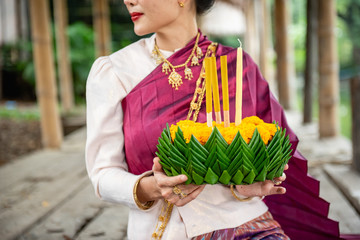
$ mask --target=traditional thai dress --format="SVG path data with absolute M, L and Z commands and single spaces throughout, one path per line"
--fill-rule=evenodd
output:
M 156 150 L 157 140 L 167 123 L 172 124 L 187 118 L 191 101 L 196 90 L 196 81 L 200 74 L 203 58 L 199 60 L 200 65 L 191 67 L 194 79 L 190 81 L 183 79 L 183 84 L 176 91 L 168 82 L 168 77 L 152 57 L 155 35 L 149 38 L 143 39 L 111 55 L 97 59 L 90 72 L 87 84 L 87 134 L 86 157 L 87 169 L 97 195 L 104 200 L 124 204 L 130 207 L 128 230 L 128 239 L 149 239 L 155 229 L 159 215 L 166 203 L 162 200 L 156 201 L 152 207 L 145 211 L 138 208 L 133 199 L 133 187 L 138 178 L 151 171 Z M 270 91 L 257 66 L 244 51 L 243 58 L 243 117 L 255 115 L 267 122 L 277 121 L 280 126 L 287 129 L 293 148 L 293 156 L 289 162 L 290 168 L 286 171 L 287 179 L 282 185 L 287 189 L 287 194 L 267 197 L 263 201 L 257 197 L 248 202 L 239 202 L 232 195 L 228 186 L 220 185 L 207 185 L 197 198 L 183 207 L 174 207 L 162 239 L 212 239 L 244 239 L 251 237 L 255 239 L 263 239 L 273 231 L 275 235 L 282 232 L 277 222 L 291 239 L 337 239 L 339 235 L 338 223 L 328 219 L 329 204 L 319 197 L 319 182 L 307 175 L 307 162 L 296 149 L 298 139 L 288 125 L 282 108 Z M 218 58 L 217 66 L 220 66 L 219 56 L 228 55 L 229 92 L 230 102 L 230 120 L 234 122 L 235 97 L 236 49 L 219 45 L 214 53 Z M 183 48 L 173 52 L 161 51 L 174 66 L 184 63 L 192 51 L 195 38 Z M 211 42 L 201 34 L 198 45 L 205 54 Z M 198 114 L 197 122 L 206 122 L 205 101 Z M 277 221 L 273 221 L 268 209 Z M 183 74 L 181 70 L 177 72 Z

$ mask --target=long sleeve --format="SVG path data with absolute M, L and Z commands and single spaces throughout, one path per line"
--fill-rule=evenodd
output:
M 136 207 L 132 194 L 134 184 L 139 177 L 127 172 L 127 165 L 125 159 L 124 149 L 123 120 L 123 112 L 121 106 L 121 101 L 126 95 L 126 89 L 121 82 L 113 70 L 109 57 L 101 57 L 94 62 L 87 81 L 86 100 L 87 98 L 87 128 L 86 159 L 86 165 L 89 176 L 94 186 L 96 195 L 106 201 L 125 204 L 134 208 Z

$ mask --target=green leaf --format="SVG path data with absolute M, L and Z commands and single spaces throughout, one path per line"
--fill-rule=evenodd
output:
M 211 168 L 208 168 L 208 170 L 206 174 L 204 179 L 207 183 L 212 184 L 214 184 L 218 182 L 219 178 L 217 174 L 215 173 L 214 172 Z
M 209 154 L 208 150 L 203 146 L 202 147 L 201 143 L 196 139 L 197 138 L 192 135 L 190 139 L 190 142 L 189 143 L 191 148 L 193 149 L 200 154 L 206 159 Z
M 212 170 L 213 170 L 219 177 L 222 171 L 221 170 L 220 164 L 219 166 L 219 162 L 217 159 L 212 167 L 211 165 Z
M 182 167 L 181 169 L 181 173 L 187 176 L 188 179 L 187 180 L 185 183 L 186 185 L 191 183 L 192 182 L 192 178 L 188 172 L 186 172 Z
M 252 184 L 254 180 L 256 175 L 255 174 L 254 170 L 252 169 L 248 175 L 243 179 L 243 182 L 250 184 Z
M 263 168 L 261 172 L 259 172 L 261 173 L 257 175 L 255 179 L 255 182 L 264 181 L 265 181 L 267 172 L 267 169 L 265 168 Z
M 162 169 L 165 171 L 165 172 L 167 176 L 173 176 L 172 172 L 165 168 Z
M 162 156 L 161 155 L 159 152 L 154 153 L 160 158 L 160 164 L 164 167 L 162 168 L 167 168 L 169 171 L 171 167 L 172 166 L 170 162 L 169 164 L 169 160 L 168 160 Z
M 249 174 L 250 170 L 251 169 L 249 169 L 244 165 L 243 164 L 240 168 L 240 170 L 244 176 L 247 176 Z
M 170 151 L 170 144 L 169 144 L 161 138 L 159 138 L 158 141 L 161 146 L 168 151 Z
M 242 173 L 239 169 L 233 177 L 232 180 L 236 185 L 240 185 L 241 184 L 244 177 L 243 173 Z
M 208 168 L 208 167 L 213 165 L 216 160 L 217 155 L 216 154 L 216 148 L 213 148 L 207 158 L 205 162 L 205 167 Z
M 194 171 L 192 171 L 192 177 L 196 185 L 200 185 L 204 182 L 204 178 L 202 177 Z
M 171 171 L 173 176 L 176 176 L 180 174 L 172 167 L 171 166 Z
M 230 144 L 226 150 L 225 154 L 230 158 L 228 159 L 232 159 L 236 156 L 240 149 L 241 142 L 240 137 L 241 139 L 241 135 L 239 131 L 238 131 L 233 140 L 231 144 Z
M 220 175 L 219 182 L 220 182 L 226 185 L 230 182 L 231 178 L 231 176 L 226 169 L 225 172 L 224 170 L 221 176 Z

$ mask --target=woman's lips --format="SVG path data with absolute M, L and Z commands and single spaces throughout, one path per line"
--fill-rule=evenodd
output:
M 130 14 L 131 16 L 132 21 L 135 21 L 139 19 L 143 14 L 144 13 L 134 12 Z

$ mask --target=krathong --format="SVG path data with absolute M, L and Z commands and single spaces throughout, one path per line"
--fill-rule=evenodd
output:
M 213 184 L 219 183 L 226 184 L 249 184 L 260 181 L 271 180 L 282 175 L 285 166 L 290 158 L 291 146 L 288 135 L 286 137 L 286 131 L 280 128 L 275 123 L 266 123 L 257 117 L 252 117 L 244 118 L 239 127 L 231 122 L 230 127 L 225 128 L 223 123 L 219 124 L 213 123 L 213 128 L 208 127 L 205 123 L 197 123 L 187 120 L 178 122 L 176 125 L 168 126 L 163 130 L 157 146 L 158 150 L 156 153 L 165 172 L 169 176 L 175 176 L 181 174 L 185 174 L 188 178 L 186 185 L 191 183 L 199 185 L 204 183 Z
M 204 58 L 206 89 L 206 123 L 199 123 L 188 120 L 178 121 L 176 125 L 166 126 L 158 140 L 156 155 L 160 158 L 160 162 L 166 175 L 171 176 L 183 174 L 189 178 L 184 184 L 232 184 L 241 185 L 270 180 L 282 176 L 285 166 L 291 157 L 292 148 L 289 138 L 286 134 L 286 130 L 279 127 L 277 123 L 267 123 L 258 117 L 253 116 L 242 119 L 242 49 L 239 47 L 238 56 L 236 84 L 237 84 L 235 114 L 235 123 L 230 123 L 228 106 L 229 102 L 227 85 L 227 61 L 226 56 L 221 56 L 221 65 L 223 92 L 223 108 L 224 122 L 221 121 L 216 62 L 215 57 Z M 216 122 L 212 121 L 212 93 L 214 97 Z

